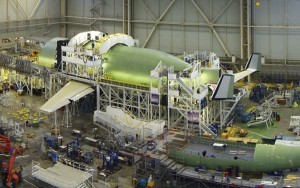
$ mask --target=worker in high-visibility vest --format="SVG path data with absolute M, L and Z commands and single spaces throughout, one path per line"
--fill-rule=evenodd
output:
M 150 175 L 150 176 L 147 183 L 147 187 L 150 188 L 154 187 L 154 180 L 152 179 L 152 175 Z

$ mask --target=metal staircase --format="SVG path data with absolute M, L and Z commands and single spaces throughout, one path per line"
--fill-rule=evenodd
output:
M 205 105 L 202 104 L 204 99 L 208 96 L 208 87 L 205 85 L 200 85 L 199 79 L 201 79 L 200 76 L 201 76 L 198 63 L 196 64 L 192 73 L 183 77 L 181 77 L 177 74 L 170 68 L 168 74 L 168 103 L 169 125 L 170 127 L 175 126 L 178 128 L 185 130 L 186 133 L 200 133 L 205 132 L 215 136 L 216 134 L 209 127 L 210 123 L 205 121 L 203 122 L 202 116 L 206 108 L 208 108 L 207 101 L 205 101 Z M 170 119 L 172 113 L 172 118 L 177 111 L 178 115 L 175 115 L 178 119 Z M 185 82 L 185 78 L 188 82 L 189 80 L 190 85 Z
M 269 124 L 270 125 L 272 125 L 274 120 L 273 119 L 272 115 L 272 111 L 269 101 L 267 100 L 266 102 L 261 105 L 261 106 L 263 109 L 259 114 L 258 116 L 254 116 L 247 125 L 249 127 L 255 125 L 257 125 L 265 123 L 268 129 Z
M 79 188 L 96 188 L 93 184 L 93 179 L 92 179 L 90 178 L 90 174 L 94 173 L 93 172 L 91 169 L 90 170 L 85 172 L 83 175 L 85 180 L 78 186 L 76 187 Z M 91 181 L 89 180 L 91 179 Z
M 114 137 L 119 145 L 121 146 L 125 146 L 125 143 L 124 138 L 121 133 L 121 131 L 120 131 L 116 133 L 115 132 Z
M 93 183 L 87 180 L 85 181 L 81 184 L 78 186 L 76 187 L 79 188 L 97 188 L 92 184 Z
M 176 76 L 176 80 L 181 87 L 182 88 L 189 94 L 187 95 L 194 96 L 194 92 L 192 88 L 191 88 L 186 84 L 184 82 L 177 74 Z
M 95 186 L 91 183 L 83 182 L 83 183 L 76 187 L 77 188 L 95 188 Z
M 90 188 L 84 183 L 83 183 L 78 186 L 76 187 L 79 188 Z
M 234 99 L 227 100 L 221 101 L 220 102 L 220 127 L 222 128 L 227 126 L 229 117 L 231 116 L 235 108 L 238 103 L 243 97 L 247 92 L 248 91 L 244 88 L 243 88 L 239 90 L 239 93 L 234 96 Z
M 215 135 L 215 133 L 206 125 L 202 122 L 198 122 L 200 123 L 200 129 L 205 131 L 206 132 L 207 132 L 212 135 Z

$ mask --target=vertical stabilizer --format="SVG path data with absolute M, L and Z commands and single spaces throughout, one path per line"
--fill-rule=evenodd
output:
M 261 54 L 259 53 L 255 53 L 251 54 L 249 59 L 246 65 L 245 69 L 252 69 L 256 71 L 261 71 Z
M 251 54 L 247 63 L 244 70 L 238 73 L 234 74 L 234 82 L 236 82 L 251 74 L 255 72 L 261 71 L 261 54 L 257 53 L 252 53 L 254 54 Z
M 213 91 L 212 96 L 212 100 L 221 100 L 233 98 L 234 84 L 234 75 L 226 74 L 225 74 L 219 79 L 218 83 L 215 88 L 211 85 L 210 86 L 210 87 Z

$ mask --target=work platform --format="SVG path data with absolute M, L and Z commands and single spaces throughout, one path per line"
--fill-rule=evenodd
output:
M 88 172 L 81 171 L 63 164 L 59 162 L 52 167 L 45 169 L 40 166 L 39 163 L 33 161 L 32 164 L 32 177 L 38 180 L 46 183 L 53 186 L 61 188 L 92 188 L 94 187 L 91 182 L 92 182 L 92 173 Z

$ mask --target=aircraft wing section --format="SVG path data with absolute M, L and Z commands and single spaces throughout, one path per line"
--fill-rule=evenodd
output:
M 208 86 L 212 89 L 213 93 L 212 96 L 212 100 L 221 100 L 233 98 L 234 84 L 234 75 L 227 74 L 223 74 L 221 78 L 219 80 L 217 85 L 212 85 Z
M 89 85 L 79 82 L 74 81 L 70 81 L 59 91 L 44 104 L 40 109 L 41 110 L 47 112 L 53 112 L 58 109 L 70 103 L 70 100 L 75 101 L 88 94 L 94 91 Z
M 54 98 L 53 100 L 51 100 L 52 98 L 48 100 L 40 109 L 42 111 L 50 113 L 53 112 L 58 109 L 70 103 L 70 101 L 68 99 L 64 98 L 63 98 L 58 101 L 54 102 Z
M 85 96 L 93 92 L 95 90 L 93 89 L 89 87 L 89 88 L 86 89 L 82 91 L 74 96 L 70 98 L 69 99 L 73 101 L 76 101 Z
M 261 70 L 261 54 L 257 53 L 252 53 L 254 54 L 251 54 L 249 59 L 246 65 L 245 70 L 238 73 L 234 74 L 234 82 L 236 82 L 245 77 L 253 73 Z

